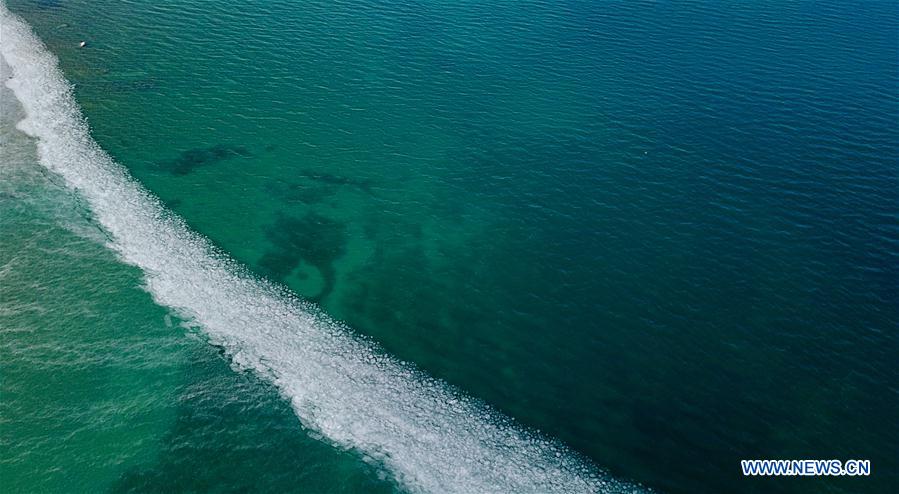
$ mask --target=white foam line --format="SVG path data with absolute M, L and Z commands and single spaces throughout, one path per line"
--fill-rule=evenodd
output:
M 26 23 L 0 3 L 0 51 L 15 76 L 6 82 L 23 105 L 27 116 L 17 127 L 37 139 L 40 162 L 88 200 L 96 219 L 109 235 L 108 245 L 126 262 L 142 269 L 147 289 L 156 301 L 195 321 L 213 343 L 226 349 L 237 366 L 252 370 L 273 382 L 290 402 L 303 425 L 339 447 L 351 448 L 385 465 L 403 487 L 416 492 L 635 492 L 641 489 L 611 479 L 557 443 L 527 431 L 496 412 L 385 354 L 296 297 L 253 277 L 168 211 L 95 143 L 55 59 Z

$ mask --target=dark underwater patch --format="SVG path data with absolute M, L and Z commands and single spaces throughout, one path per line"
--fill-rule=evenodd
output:
M 371 180 L 346 177 L 323 172 L 301 171 L 299 175 L 309 180 L 329 185 L 340 186 L 349 186 L 357 188 L 367 193 L 372 193 L 372 187 L 373 183 Z
M 237 145 L 223 144 L 219 144 L 210 147 L 198 148 L 194 148 L 183 152 L 176 158 L 158 163 L 160 167 L 169 171 L 175 175 L 185 175 L 191 172 L 198 167 L 211 165 L 229 159 L 241 157 L 246 158 L 254 156 L 246 147 Z
M 263 255 L 258 262 L 258 266 L 264 274 L 275 280 L 281 281 L 300 265 L 301 261 L 316 267 L 320 272 L 324 281 L 324 285 L 318 294 L 309 298 L 315 301 L 319 301 L 328 296 L 333 289 L 336 279 L 336 271 L 332 263 L 345 254 L 347 240 L 346 225 L 316 213 L 309 213 L 301 218 L 297 218 L 281 215 L 272 226 L 266 230 L 266 235 L 276 248 Z
M 296 174 L 304 180 L 300 183 L 273 182 L 266 185 L 266 191 L 277 195 L 287 202 L 309 204 L 318 204 L 335 195 L 340 187 L 351 187 L 367 194 L 374 195 L 373 189 L 374 181 L 366 179 L 360 179 L 320 172 L 300 171 Z M 269 146 L 265 148 L 267 152 L 273 146 Z
M 277 195 L 285 201 L 291 203 L 315 204 L 323 202 L 327 198 L 333 196 L 336 191 L 336 187 L 327 185 L 317 185 L 312 186 L 296 184 L 291 184 L 279 182 L 267 184 L 266 189 L 269 193 Z
M 158 85 L 156 80 L 152 78 L 142 78 L 140 79 L 126 79 L 118 80 L 116 79 L 97 81 L 91 84 L 103 91 L 120 93 L 135 92 L 145 92 L 155 89 Z

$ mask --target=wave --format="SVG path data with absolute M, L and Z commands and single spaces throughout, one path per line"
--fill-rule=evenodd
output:
M 213 344 L 224 348 L 237 368 L 250 370 L 271 381 L 290 402 L 301 422 L 312 434 L 343 448 L 351 448 L 388 469 L 403 488 L 416 492 L 642 492 L 642 488 L 613 479 L 559 443 L 527 429 L 455 389 L 383 353 L 375 344 L 362 338 L 286 290 L 253 276 L 169 211 L 96 144 L 56 60 L 25 22 L 0 3 L 0 53 L 13 72 L 6 83 L 20 101 L 27 115 L 16 126 L 36 139 L 40 164 L 60 176 L 88 202 L 97 223 L 107 232 L 107 244 L 124 262 L 139 267 L 144 274 L 145 287 L 157 303 L 168 307 L 199 328 Z

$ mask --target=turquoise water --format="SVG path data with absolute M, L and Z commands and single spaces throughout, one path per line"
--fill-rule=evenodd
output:
M 580 488 L 599 490 L 614 477 L 668 492 L 880 492 L 896 481 L 897 411 L 897 184 L 897 8 L 894 3 L 542 2 L 507 3 L 67 2 L 9 2 L 58 58 L 98 145 L 195 231 L 249 270 L 235 281 L 177 228 L 144 215 L 150 201 L 100 167 L 68 168 L 73 157 L 60 152 L 50 174 L 38 165 L 33 142 L 10 127 L 21 115 L 4 93 L 4 153 L 17 158 L 3 195 L 4 328 L 3 385 L 3 477 L 16 491 L 67 490 L 74 477 L 80 490 L 306 491 L 471 490 L 478 478 L 499 491 L 536 486 L 534 472 L 548 461 L 535 437 L 559 439 L 567 480 L 588 479 Z M 739 458 L 871 458 L 875 474 L 869 479 L 742 479 Z M 364 339 L 329 341 L 303 315 L 315 309 L 241 279 L 261 276 L 312 302 Z M 505 415 L 530 446 L 515 470 L 501 462 L 511 457 Z M 448 385 L 433 383 L 393 361 L 370 366 L 362 357 L 372 345 Z M 447 414 L 446 400 L 462 400 L 462 411 Z

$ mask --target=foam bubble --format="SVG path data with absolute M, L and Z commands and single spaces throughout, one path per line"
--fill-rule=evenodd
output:
M 137 266 L 144 272 L 146 287 L 157 303 L 170 307 L 197 324 L 213 344 L 226 348 L 236 366 L 253 371 L 272 381 L 291 403 L 302 424 L 315 435 L 338 446 L 356 450 L 367 460 L 385 466 L 405 489 L 420 492 L 637 492 L 643 489 L 614 480 L 561 445 L 518 426 L 514 422 L 452 388 L 387 355 L 291 293 L 252 276 L 171 213 L 95 143 L 55 59 L 26 24 L 0 3 L 0 52 L 15 76 L 5 82 L 24 106 L 26 116 L 17 127 L 37 139 L 40 163 L 59 175 L 89 203 L 97 221 L 109 234 L 108 244 L 124 262 Z

